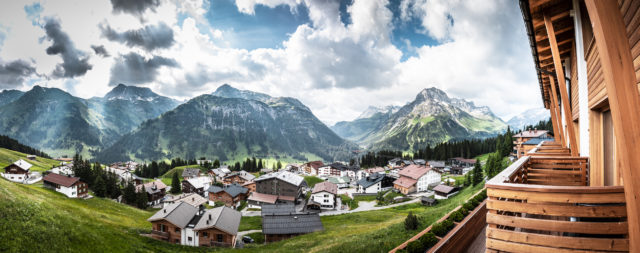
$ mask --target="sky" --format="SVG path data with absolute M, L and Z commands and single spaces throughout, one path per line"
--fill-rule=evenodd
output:
M 330 125 L 338 121 L 352 120 L 369 106 L 403 105 L 413 100 L 422 89 L 436 87 L 446 91 L 450 96 L 464 98 L 480 106 L 489 106 L 494 113 L 505 120 L 530 108 L 542 107 L 534 66 L 523 21 L 516 1 L 506 0 L 271 0 L 157 0 L 19 1 L 4 1 L 0 10 L 0 89 L 30 90 L 34 85 L 60 88 L 76 96 L 86 98 L 102 96 L 119 83 L 148 87 L 159 94 L 182 100 L 213 92 L 223 84 L 277 96 L 295 97 L 308 106 L 320 120 Z

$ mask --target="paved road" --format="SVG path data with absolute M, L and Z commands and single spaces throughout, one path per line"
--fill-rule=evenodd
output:
M 409 204 L 418 202 L 421 200 L 418 198 L 412 200 L 396 204 L 389 205 L 385 206 L 380 206 L 376 207 L 376 202 L 374 201 L 359 201 L 359 207 L 353 210 L 338 210 L 328 211 L 320 213 L 320 216 L 327 216 L 344 214 L 349 213 L 353 213 L 367 211 L 386 209 Z

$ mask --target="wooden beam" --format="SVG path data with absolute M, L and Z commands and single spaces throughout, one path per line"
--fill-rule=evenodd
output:
M 552 110 L 552 123 L 554 126 L 554 138 L 556 135 L 560 138 L 556 138 L 556 142 L 561 143 L 563 147 L 567 147 L 565 135 L 565 132 L 563 131 L 560 111 L 558 109 L 557 94 L 555 81 L 553 76 L 549 75 L 550 84 L 551 90 L 550 96 L 552 105 L 551 104 Z
M 574 28 L 572 26 L 568 26 L 561 29 L 556 30 L 556 34 L 561 34 L 568 31 L 570 31 Z M 536 42 L 538 42 L 543 41 L 548 39 L 548 37 L 546 33 L 545 34 L 537 35 L 536 36 Z
M 550 49 L 550 45 L 548 45 L 542 46 L 538 45 L 538 52 L 542 52 Z M 566 39 L 558 43 L 558 46 L 562 46 L 573 41 L 572 39 Z
M 545 52 L 540 52 L 539 50 L 539 56 L 540 54 L 539 60 L 542 64 L 542 61 L 550 59 L 554 58 L 553 57 L 553 55 L 551 51 L 550 50 L 548 54 Z M 559 51 L 559 54 L 562 55 L 566 54 L 571 52 L 571 48 L 564 48 L 563 50 Z M 553 63 L 552 61 L 549 63 Z
M 562 18 L 569 17 L 570 12 L 568 8 L 565 12 L 564 10 L 553 15 L 550 18 L 551 21 L 555 21 Z M 534 30 L 536 30 L 544 26 L 545 26 L 545 24 L 544 19 L 534 19 L 533 22 Z
M 559 84 L 560 94 L 561 95 L 562 107 L 567 125 L 571 124 L 572 120 L 571 121 L 570 101 L 567 90 L 564 69 L 561 62 L 560 55 L 557 44 L 554 30 L 551 19 L 546 15 L 544 17 L 545 26 L 546 26 L 554 62 L 555 70 Z M 567 132 L 568 132 L 569 146 L 572 156 L 578 156 L 578 150 L 575 133 L 575 129 L 572 127 L 568 127 Z
M 589 16 L 592 23 L 595 40 L 599 55 L 612 116 L 615 138 L 617 159 L 620 163 L 623 177 L 629 228 L 630 252 L 640 252 L 640 166 L 640 156 L 637 152 L 640 145 L 640 97 L 637 86 L 630 46 L 628 41 L 624 23 L 616 1 L 585 0 Z

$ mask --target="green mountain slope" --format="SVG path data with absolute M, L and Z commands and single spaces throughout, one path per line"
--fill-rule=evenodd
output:
M 26 158 L 27 154 L 3 148 L 0 148 L 0 168 L 3 168 L 7 166 L 20 159 L 22 159 L 28 162 L 33 165 L 31 168 L 32 171 L 45 171 L 51 169 L 52 167 L 59 166 L 61 162 L 56 160 L 49 159 L 40 157 L 36 157 L 36 160 L 29 160 Z
M 422 91 L 417 95 L 415 100 L 407 104 L 396 111 L 382 117 L 380 113 L 376 114 L 369 113 L 369 117 L 361 117 L 354 121 L 337 124 L 332 128 L 343 137 L 349 138 L 373 150 L 387 149 L 412 151 L 427 144 L 435 144 L 451 140 L 474 138 L 483 138 L 493 136 L 505 130 L 507 125 L 490 111 L 488 107 L 477 107 L 471 102 L 456 98 L 451 98 L 444 92 L 436 88 L 429 88 Z
M 290 98 L 269 98 L 262 101 L 250 99 L 209 95 L 202 95 L 191 100 L 158 118 L 144 122 L 141 126 L 130 134 L 124 136 L 112 146 L 99 154 L 98 158 L 104 162 L 130 159 L 145 160 L 165 159 L 174 157 L 193 158 L 203 156 L 227 161 L 242 158 L 248 155 L 260 157 L 291 157 L 306 160 L 304 153 L 310 153 L 328 160 L 346 158 L 349 150 L 355 146 L 340 138 L 316 118 L 309 109 L 297 100 Z
M 352 141 L 359 142 L 363 141 L 366 137 L 388 120 L 391 115 L 399 109 L 399 107 L 391 106 L 382 108 L 370 107 L 357 118 L 353 121 L 344 121 L 338 122 L 330 128 L 335 132 L 335 133 L 344 138 Z
M 94 98 L 87 100 L 73 96 L 57 88 L 45 88 L 36 86 L 12 102 L 0 107 L 0 133 L 16 139 L 21 142 L 44 151 L 53 156 L 66 155 L 72 155 L 77 152 L 89 158 L 96 151 L 112 144 L 119 138 L 132 130 L 145 120 L 157 117 L 162 113 L 175 107 L 179 103 L 168 98 L 159 96 L 148 89 L 129 86 L 119 85 L 103 98 Z

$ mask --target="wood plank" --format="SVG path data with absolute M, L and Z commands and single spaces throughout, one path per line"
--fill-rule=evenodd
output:
M 551 83 L 550 82 L 551 90 L 551 99 L 553 111 L 555 112 L 555 119 L 556 126 L 555 124 L 554 134 L 560 136 L 560 140 L 562 147 L 567 147 L 566 139 L 565 134 L 562 130 L 561 116 L 558 103 L 557 98 L 556 86 L 554 81 L 554 77 L 550 75 L 549 79 Z
M 604 252 L 602 251 L 594 251 L 576 250 L 553 247 L 538 246 L 526 244 L 510 242 L 488 238 L 486 244 L 488 248 L 502 252 L 521 252 L 544 253 L 552 252 L 561 253 L 581 253 Z
M 624 194 L 618 193 L 600 193 L 596 194 L 584 193 L 555 193 L 533 192 L 528 192 L 513 190 L 487 188 L 487 195 L 493 197 L 513 199 L 527 200 L 543 202 L 572 203 L 625 203 L 625 198 Z
M 562 107 L 567 124 L 571 123 L 571 112 L 569 107 L 570 103 L 567 92 L 565 76 L 564 69 L 561 62 L 560 54 L 556 40 L 555 33 L 551 19 L 548 15 L 544 15 L 544 23 L 548 34 L 551 47 L 556 74 L 559 83 L 560 95 L 561 95 Z M 576 145 L 576 137 L 575 132 L 573 128 L 567 128 L 568 136 L 569 148 L 571 148 L 571 152 L 572 156 L 578 156 L 578 148 Z M 553 87 L 553 81 L 552 84 Z
M 630 251 L 640 251 L 640 175 L 639 171 L 640 157 L 636 152 L 640 144 L 640 115 L 637 110 L 640 106 L 640 96 L 636 83 L 630 46 L 627 39 L 625 27 L 619 10 L 615 4 L 608 1 L 585 0 L 585 1 L 592 24 L 597 46 L 599 50 L 609 101 L 613 122 L 617 154 L 617 159 L 622 170 L 627 206 L 629 225 Z
M 505 201 L 493 200 L 489 200 L 487 203 L 487 208 L 489 209 L 522 213 L 557 216 L 572 217 L 626 217 L 626 208 L 624 205 L 620 206 L 587 206 L 563 205 L 552 203 L 529 203 Z
M 627 222 L 582 222 L 564 221 L 540 219 L 518 217 L 488 213 L 487 216 L 487 223 L 519 228 L 528 229 L 547 231 L 576 233 L 601 235 L 605 234 L 618 235 L 623 235 L 628 233 Z
M 618 251 L 629 251 L 629 239 L 590 238 L 580 237 L 557 236 L 522 232 L 511 231 L 493 228 L 487 228 L 487 237 L 489 238 L 512 242 L 524 243 L 557 248 L 565 248 L 589 250 Z

